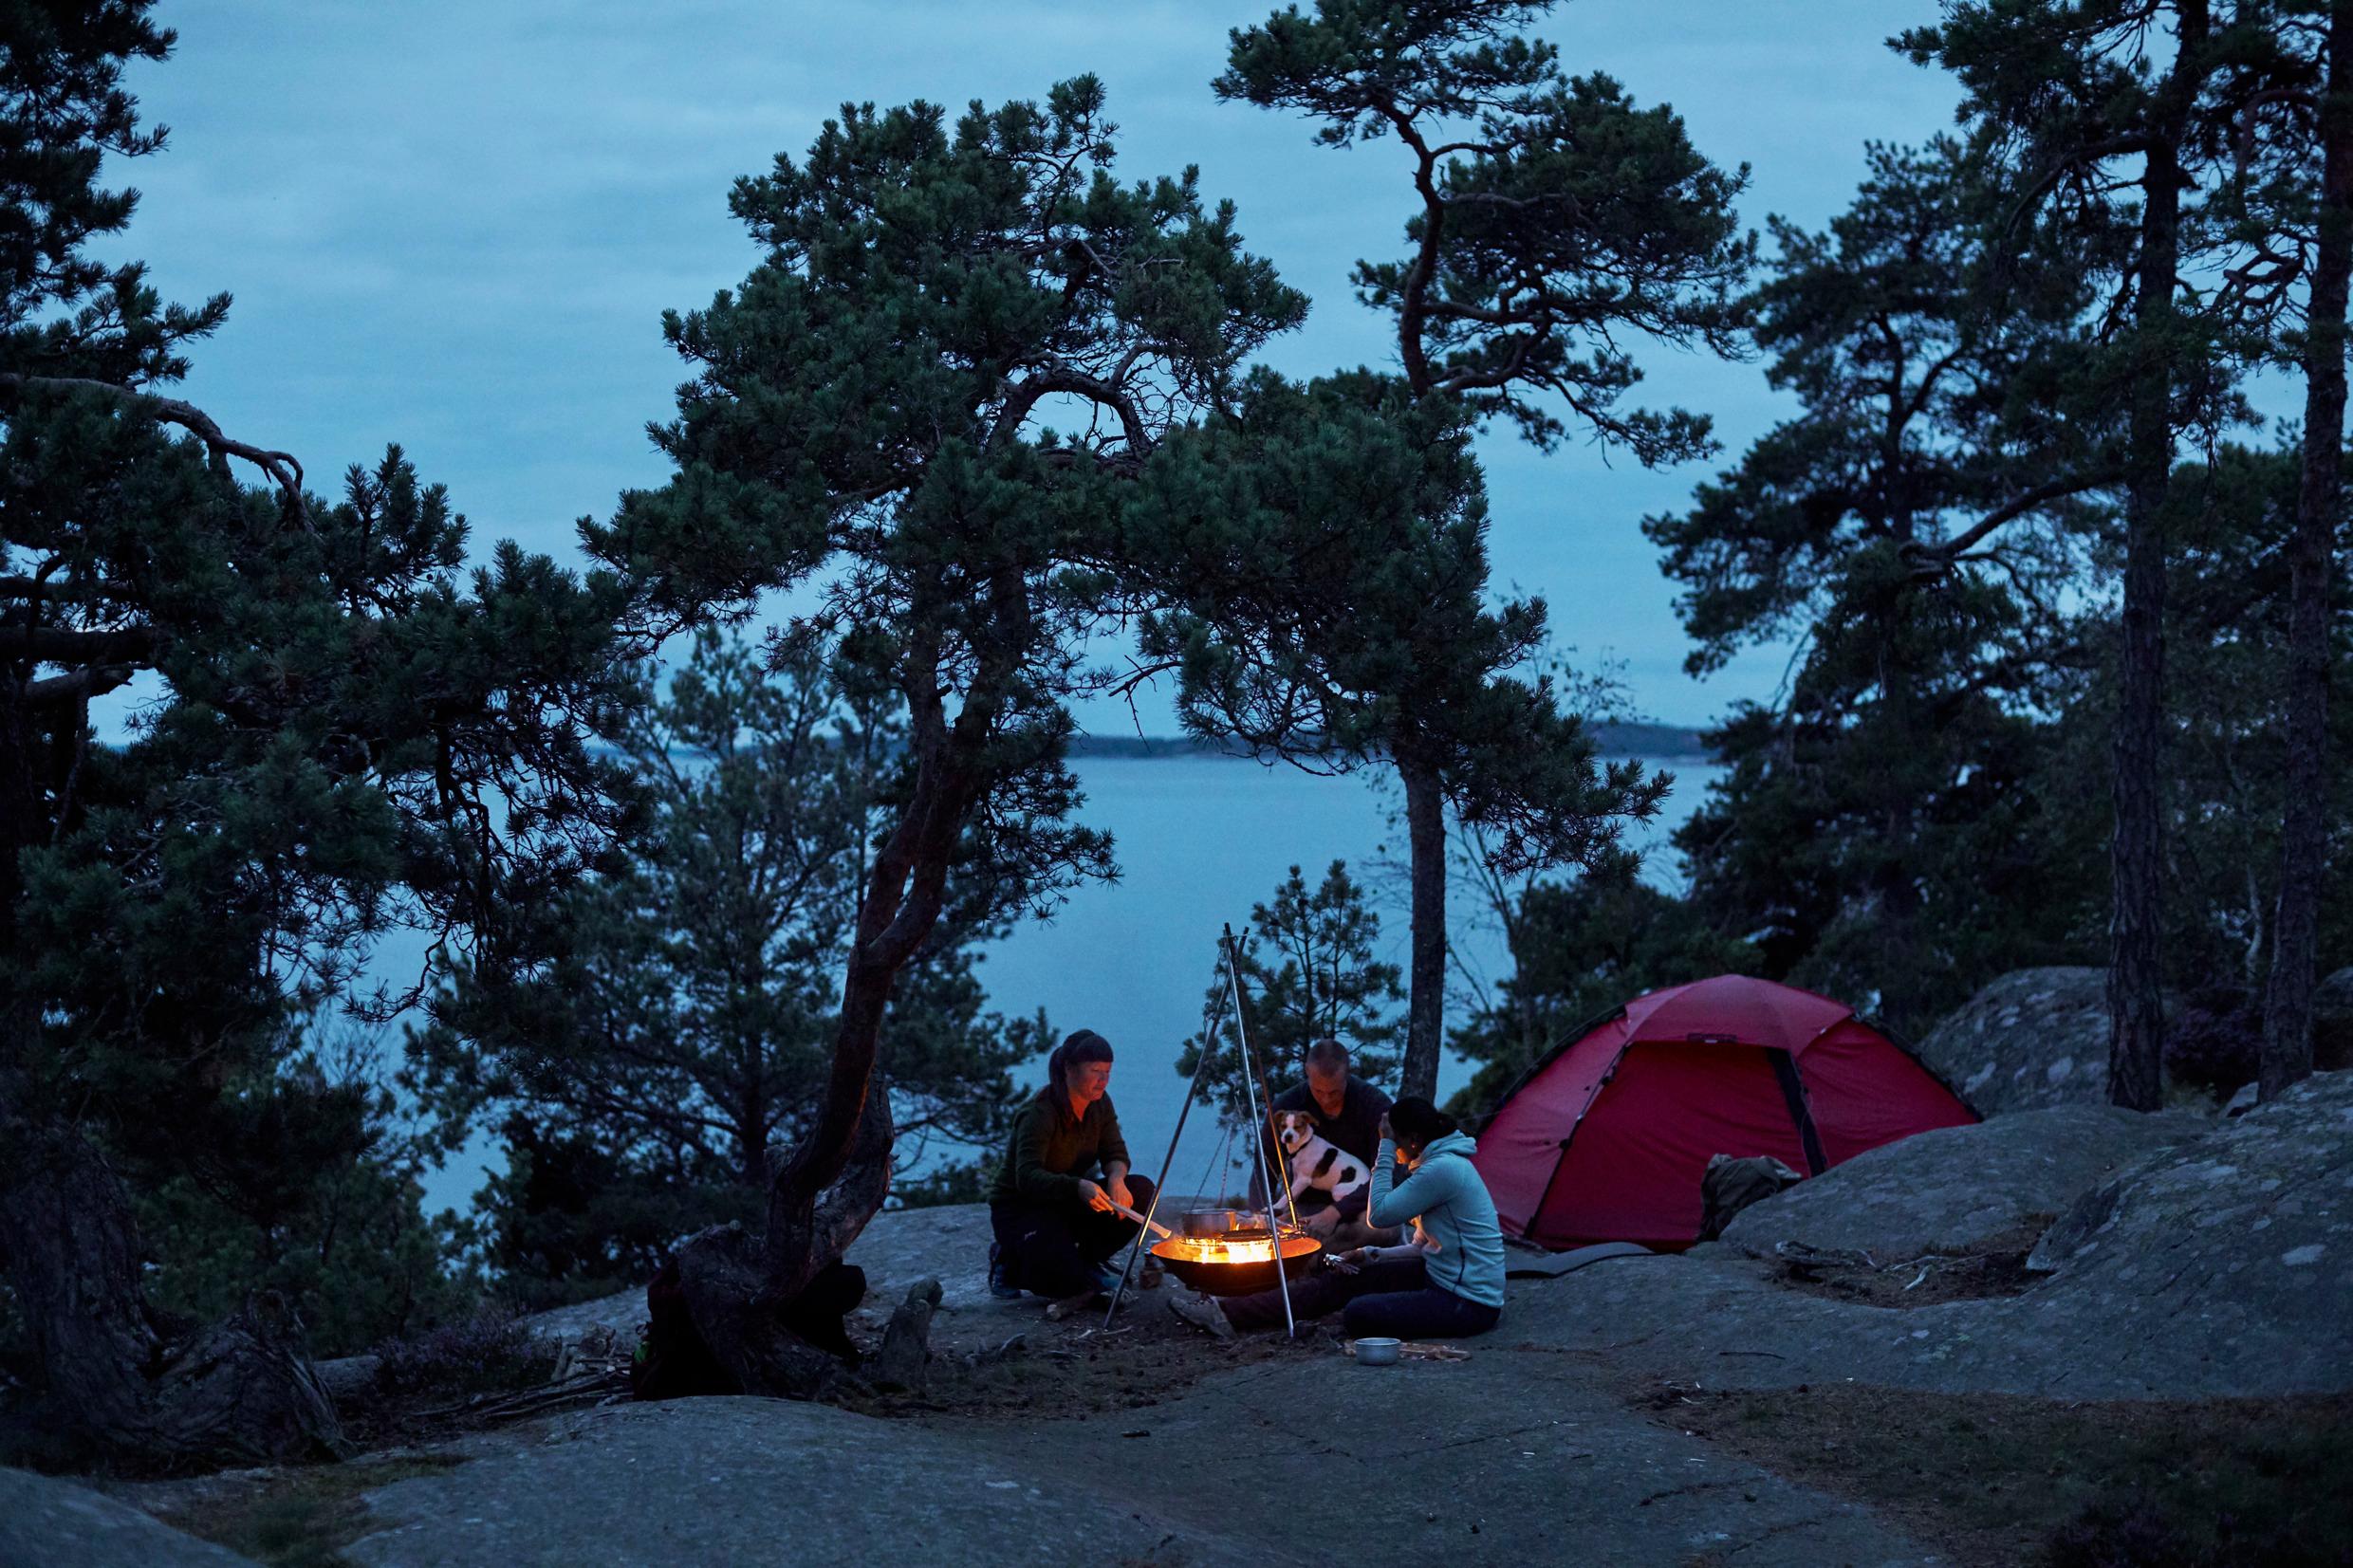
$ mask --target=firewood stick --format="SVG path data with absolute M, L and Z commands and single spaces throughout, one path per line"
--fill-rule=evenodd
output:
M 1126 1205 L 1114 1201 L 1112 1207 L 1120 1214 L 1148 1227 L 1162 1239 L 1172 1239 L 1175 1233 L 1169 1227 L 1153 1221 L 1147 1221 L 1144 1215 Z

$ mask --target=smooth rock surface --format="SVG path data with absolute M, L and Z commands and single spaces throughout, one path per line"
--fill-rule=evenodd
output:
M 1038 1423 L 1023 1439 L 1037 1463 L 1073 1471 L 1109 1464 L 1131 1468 L 1146 1492 L 1218 1501 L 1217 1511 L 1236 1532 L 1257 1542 L 1259 1561 L 1349 1565 L 1726 1562 L 1793 1567 L 1934 1562 L 1932 1554 L 1865 1509 L 1792 1484 L 1631 1411 L 1614 1384 L 1614 1369 L 1520 1343 L 1510 1309 L 1495 1334 L 1461 1342 L 1469 1360 L 1364 1368 L 1335 1355 L 1328 1363 L 1269 1362 L 1214 1374 L 1163 1405 L 1121 1419 Z M 1636 1264 L 1611 1262 L 1584 1272 L 1590 1278 Z
M 870 1220 L 844 1258 L 866 1271 L 871 1299 L 896 1306 L 910 1286 L 929 1277 L 941 1282 L 943 1311 L 995 1311 L 998 1300 L 989 1294 L 987 1283 L 987 1257 L 992 1235 L 987 1205 L 967 1204 L 878 1213 Z
M 2056 1270 L 2070 1294 L 2097 1293 L 2117 1332 L 2162 1337 L 2191 1317 L 2210 1337 L 2229 1341 L 2234 1355 L 2270 1356 L 2285 1375 L 2316 1387 L 2343 1381 L 2353 1370 L 2353 1071 L 2318 1074 L 2200 1139 L 2130 1168 L 2080 1200 L 2047 1231 L 2029 1260 L 2029 1266 Z
M 527 1316 L 522 1322 L 530 1332 L 561 1342 L 575 1343 L 591 1333 L 605 1332 L 633 1340 L 640 1333 L 647 1318 L 644 1287 L 639 1286 L 567 1306 Z
M 0 1468 L 0 1568 L 255 1568 L 250 1559 L 167 1526 L 138 1509 L 73 1483 L 12 1468 Z
M 2307 1081 L 2275 1103 L 2128 1168 L 2069 1209 L 2038 1248 L 2053 1275 L 2019 1297 L 1951 1302 L 1907 1311 L 1858 1305 L 1777 1285 L 1768 1264 L 1716 1256 L 1620 1260 L 1555 1281 L 1515 1282 L 1505 1331 L 1628 1365 L 1724 1386 L 1779 1387 L 1841 1379 L 1944 1392 L 2014 1393 L 2070 1398 L 2165 1398 L 2353 1391 L 2353 1073 L 2329 1073 Z
M 406 1480 L 365 1495 L 380 1528 L 343 1549 L 347 1560 L 375 1568 L 478 1564 L 515 1568 L 761 1563 L 1097 1563 L 1127 1560 L 1206 1565 L 1263 1562 L 1264 1549 L 1204 1524 L 1192 1507 L 1169 1517 L 1131 1501 L 1149 1493 L 1132 1468 L 1144 1456 L 1124 1450 L 1083 1469 L 1057 1469 L 1028 1457 L 1028 1434 L 1017 1426 L 951 1435 L 817 1405 L 774 1400 L 699 1398 L 583 1412 L 443 1474 Z
M 2316 1012 L 2353 1013 L 2353 966 L 2346 966 L 2325 976 L 2317 986 L 2313 1000 Z
M 329 1398 L 339 1404 L 366 1395 L 374 1384 L 381 1366 L 381 1357 L 372 1353 L 314 1362 L 313 1369 Z
M 1931 1253 L 1959 1251 L 2030 1224 L 2046 1224 L 2124 1166 L 2214 1130 L 2212 1120 L 2184 1113 L 2140 1114 L 2106 1105 L 2065 1105 L 2021 1111 L 1975 1124 L 1931 1130 L 1867 1152 L 1739 1212 L 1725 1231 L 1724 1242 L 1766 1254 L 1784 1240 L 1821 1248 L 1864 1250 L 1881 1263 Z
M 2049 967 L 2017 970 L 1994 980 L 1917 1043 L 1921 1059 L 1983 1116 L 2049 1105 L 2105 1102 L 2108 1029 L 2104 970 L 2091 967 Z
M 1685 1561 L 1717 1554 L 1762 1565 L 1926 1564 L 1936 1559 L 1864 1509 L 1786 1482 L 1631 1411 L 1600 1368 L 1488 1340 L 1473 1341 L 1470 1361 L 1366 1370 L 1343 1360 L 1258 1364 L 1215 1374 L 1155 1408 L 1097 1417 L 928 1427 L 781 1401 L 700 1399 L 584 1412 L 537 1430 L 451 1472 L 401 1482 L 367 1496 L 380 1528 L 343 1551 L 368 1567 L 658 1563 L 1158 1564 L 1326 1563 L 1349 1567 L 1510 1560 Z

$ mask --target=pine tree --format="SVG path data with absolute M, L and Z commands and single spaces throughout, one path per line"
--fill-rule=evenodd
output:
M 1407 152 L 1417 206 L 1406 227 L 1407 259 L 1359 263 L 1360 297 L 1394 319 L 1407 399 L 1461 405 L 1475 421 L 1504 419 L 1547 452 L 1577 428 L 1654 466 L 1713 451 L 1704 416 L 1625 405 L 1640 374 L 1622 338 L 1735 352 L 1733 295 L 1753 252 L 1732 210 L 1746 175 L 1719 171 L 1692 148 L 1680 120 L 1665 107 L 1641 109 L 1606 75 L 1565 76 L 1553 46 L 1519 35 L 1550 6 L 1515 0 L 1318 0 L 1312 17 L 1293 8 L 1234 33 L 1218 96 L 1307 114 L 1329 148 L 1395 136 Z M 1555 864 L 1598 831 L 1569 819 L 1597 793 L 1588 753 L 1579 768 L 1573 721 L 1547 711 L 1540 723 L 1561 733 L 1552 748 L 1491 726 L 1498 709 L 1526 713 L 1525 691 L 1491 679 L 1510 666 L 1479 662 L 1475 645 L 1388 693 L 1394 722 L 1383 743 L 1404 788 L 1413 887 L 1410 1020 L 1403 1090 L 1433 1094 L 1443 1030 L 1448 795 L 1470 821 L 1483 806 L 1519 817 Z M 1526 766 L 1551 779 L 1584 773 L 1583 786 L 1551 813 L 1510 774 Z M 1466 750 L 1504 770 L 1477 783 L 1459 769 Z M 1643 815 L 1628 777 L 1614 809 Z
M 2190 1040 L 2169 1025 L 2166 1059 L 2169 1079 L 2185 1069 L 2204 1086 L 2227 1094 L 2259 1076 L 2266 976 L 2279 939 L 2274 926 L 2287 873 L 2282 848 L 2295 732 L 2293 543 L 2299 528 L 2305 460 L 2294 439 L 2267 450 L 2224 444 L 2207 460 L 2178 464 L 2171 485 L 2176 508 L 2166 520 L 2170 554 L 2166 622 L 2169 748 L 2161 799 L 2168 830 L 2162 932 L 2166 983 L 2189 1009 L 2217 1021 L 2228 1039 Z M 2042 895 L 2045 908 L 2066 910 L 2069 940 L 2089 956 L 2099 951 L 2106 898 L 2097 853 L 2106 826 L 2102 802 L 2068 784 L 2098 768 L 2116 722 L 2115 605 L 2093 600 L 2072 636 L 2084 655 L 2055 669 L 2033 695 L 2044 721 L 2027 787 L 2039 802 L 2055 873 Z M 2315 810 L 2327 841 L 2343 843 L 2353 818 L 2353 774 L 2344 735 L 2329 737 Z M 2341 544 L 2333 566 L 2327 679 L 2341 683 L 2353 670 L 2353 601 L 2341 576 L 2353 544 Z M 2334 876 L 2324 882 L 2314 912 L 2316 951 L 2353 951 L 2353 890 Z M 2121 549 L 2118 540 L 2104 546 L 2103 566 Z
M 2162 1104 L 2161 920 L 2165 544 L 2162 532 L 2178 441 L 2185 432 L 2216 429 L 2235 415 L 2231 369 L 2254 350 L 2240 341 L 2230 300 L 2202 299 L 2201 267 L 2225 255 L 2232 238 L 2211 202 L 2229 174 L 2240 116 L 2282 70 L 2271 6 L 2259 2 L 2219 7 L 2203 0 L 1954 0 L 1940 25 L 1905 33 L 1898 42 L 1918 62 L 1936 61 L 1958 75 L 1966 94 L 1960 114 L 1979 146 L 2002 164 L 2007 200 L 1998 237 L 2010 241 L 2042 226 L 2086 240 L 2086 261 L 2115 256 L 2104 275 L 2100 356 L 2085 382 L 2126 411 L 2121 457 L 2127 546 L 2122 570 L 2121 691 L 2112 771 L 2114 816 L 2109 977 L 2111 1099 L 2148 1111 Z
M 1856 203 L 1820 234 L 1775 220 L 1779 257 L 1746 306 L 1773 387 L 1798 397 L 1804 411 L 1761 436 L 1737 466 L 1697 490 L 1691 511 L 1644 523 L 1683 591 L 1677 609 L 1697 643 L 1686 665 L 1696 675 L 1719 670 L 1738 649 L 1796 637 L 1786 700 L 1773 710 L 1743 706 L 1710 737 L 1732 769 L 1680 834 L 1698 900 L 1716 911 L 1724 929 L 1758 935 L 1767 972 L 1854 999 L 1902 1030 L 1922 1029 L 1973 989 L 1993 951 L 2030 952 L 2047 902 L 2022 767 L 2034 757 L 2026 710 L 2038 678 L 2075 651 L 2066 608 L 2095 550 L 2106 493 L 2120 478 L 2114 429 L 2069 392 L 2091 298 L 2079 237 L 2040 232 L 2030 252 L 1988 258 L 1982 237 L 1994 194 L 1978 153 L 1944 138 L 1918 150 L 1875 147 Z
M 302 1093 L 280 1070 L 304 1039 L 293 1024 L 340 998 L 380 932 L 418 924 L 491 968 L 524 960 L 529 909 L 583 872 L 612 821 L 584 735 L 621 692 L 612 648 L 618 592 L 506 545 L 463 580 L 464 520 L 393 451 L 376 470 L 353 470 L 334 506 L 309 493 L 293 457 L 232 436 L 200 409 L 157 391 L 185 372 L 184 350 L 226 319 L 225 294 L 194 308 L 162 304 L 136 264 L 101 264 L 89 249 L 128 223 L 136 195 L 98 185 L 103 157 L 158 151 L 120 82 L 126 61 L 163 59 L 173 43 L 139 0 L 16 7 L 0 65 L 0 172 L 11 197 L 0 229 L 0 1260 L 41 1374 L 52 1430 L 116 1459 L 136 1464 L 275 1461 L 336 1445 L 337 1429 L 283 1297 L 264 1292 L 202 1329 L 151 1302 L 125 1174 L 156 1185 L 253 1142 Z M 96 732 L 91 701 L 138 680 L 147 700 L 128 735 Z M 258 469 L 267 489 L 240 484 L 235 465 Z
M 1276 1092 L 1303 1077 L 1307 1048 L 1320 1039 L 1335 1039 L 1350 1049 L 1352 1075 L 1377 1084 L 1390 1080 L 1399 1064 L 1396 1048 L 1400 1024 L 1391 1009 L 1403 997 L 1399 968 L 1377 958 L 1380 921 L 1343 862 L 1334 861 L 1312 890 L 1295 865 L 1269 901 L 1256 904 L 1236 944 L 1251 1056 Z M 1204 1004 L 1209 1012 L 1224 1012 L 1214 1065 L 1203 1072 L 1204 1098 L 1217 1106 L 1231 1126 L 1248 1128 L 1251 1095 L 1242 1069 L 1240 1042 L 1220 950 Z M 1203 1036 L 1186 1041 L 1175 1067 L 1188 1078 L 1197 1069 Z
M 639 616 L 658 625 L 690 624 L 745 613 L 765 594 L 805 588 L 814 601 L 804 627 L 837 640 L 845 665 L 906 704 L 908 774 L 870 859 L 845 959 L 822 1098 L 769 1184 L 764 1235 L 708 1232 L 679 1254 L 687 1305 L 703 1338 L 748 1391 L 807 1391 L 833 1376 L 833 1363 L 780 1329 L 773 1312 L 843 1250 L 883 1199 L 894 1127 L 887 1096 L 876 1092 L 884 1013 L 900 975 L 934 936 L 958 871 L 1046 908 L 1075 879 L 1108 870 L 1108 841 L 1068 821 L 1078 792 L 1063 762 L 1071 696 L 1095 687 L 1079 655 L 1085 636 L 1135 610 L 1119 522 L 1168 430 L 1227 405 L 1242 362 L 1303 314 L 1304 302 L 1241 249 L 1232 207 L 1208 207 L 1192 176 L 1121 184 L 1100 83 L 1084 77 L 1056 86 L 1044 101 L 973 107 L 953 122 L 936 106 L 845 106 L 799 161 L 738 182 L 731 205 L 767 254 L 742 286 L 664 326 L 694 372 L 658 439 L 677 471 L 663 489 L 629 495 L 610 524 L 588 529 L 589 548 L 640 582 Z
M 804 641 L 769 668 L 752 649 L 708 627 L 661 692 L 649 666 L 645 697 L 616 739 L 647 801 L 643 826 L 623 839 L 609 873 L 568 895 L 557 915 L 563 952 L 523 987 L 464 985 L 439 1004 L 440 1025 L 411 1042 L 411 1081 L 451 1117 L 501 1116 L 524 1166 L 492 1187 L 491 1257 L 510 1296 L 545 1303 L 641 1281 L 676 1238 L 713 1224 L 757 1218 L 767 1190 L 769 1151 L 806 1135 L 824 1083 L 842 975 L 871 848 L 899 785 L 907 729 L 892 693 L 845 684 L 823 645 Z M 977 949 L 1008 927 L 999 889 L 954 886 L 938 926 L 898 979 L 879 1046 L 903 1170 L 925 1154 L 991 1143 L 1012 1090 L 1008 1071 L 1049 1044 L 1043 1017 L 1010 1020 L 984 1010 Z
M 2332 567 L 2339 548 L 2345 412 L 2348 285 L 2353 282 L 2353 6 L 2335 0 L 2308 0 L 2276 7 L 2286 56 L 2279 79 L 2242 103 L 2233 191 L 2253 255 L 2240 269 L 2241 292 L 2275 311 L 2279 356 L 2302 374 L 2306 390 L 2298 525 L 2289 544 L 2292 608 L 2287 626 L 2288 707 L 2278 891 L 2262 1024 L 2261 1094 L 2268 1099 L 2310 1073 L 2314 1064 L 2313 1008 L 2323 894 L 2331 847 L 2326 815 Z M 2293 283 L 2307 278 L 2298 323 Z
M 1130 509 L 1129 546 L 1162 605 L 1139 618 L 1144 672 L 1178 671 L 1178 715 L 1191 732 L 1318 773 L 1397 766 L 1401 745 L 1431 764 L 1444 802 L 1481 832 L 1487 863 L 1511 876 L 1568 863 L 1622 871 L 1622 824 L 1652 814 L 1670 781 L 1629 763 L 1597 766 L 1592 739 L 1543 662 L 1547 606 L 1533 598 L 1487 605 L 1486 501 L 1465 406 L 1448 399 L 1415 399 L 1396 378 L 1361 372 L 1299 385 L 1262 370 L 1242 383 L 1230 416 L 1171 438 L 1154 457 L 1154 478 Z
M 304 1027 L 301 1043 L 272 1056 L 269 1080 L 232 1083 L 203 1138 L 182 1140 L 164 1159 L 123 1161 L 139 1235 L 151 1251 L 150 1290 L 159 1309 L 201 1321 L 229 1317 L 255 1291 L 276 1292 L 302 1319 L 309 1350 L 322 1356 L 347 1356 L 469 1317 L 481 1305 L 479 1281 L 462 1254 L 466 1227 L 448 1213 L 429 1219 L 423 1211 L 425 1175 L 451 1149 L 448 1126 L 408 1115 L 385 1082 L 385 1066 L 369 1032 L 314 1018 Z

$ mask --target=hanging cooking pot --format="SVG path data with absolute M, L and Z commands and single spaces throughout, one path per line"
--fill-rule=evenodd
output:
M 1248 1233 L 1267 1235 L 1266 1218 L 1262 1211 L 1227 1208 L 1190 1209 L 1182 1214 L 1177 1227 L 1183 1236 L 1198 1238 L 1221 1237 Z

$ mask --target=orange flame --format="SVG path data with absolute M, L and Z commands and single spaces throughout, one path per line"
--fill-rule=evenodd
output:
M 1274 1261 L 1275 1245 L 1273 1239 L 1264 1236 L 1247 1238 L 1190 1237 L 1178 1236 L 1157 1244 L 1152 1250 L 1161 1257 L 1181 1262 L 1234 1264 L 1266 1264 Z M 1316 1249 L 1320 1245 L 1311 1236 L 1287 1235 L 1284 1239 L 1284 1254 L 1292 1258 Z

